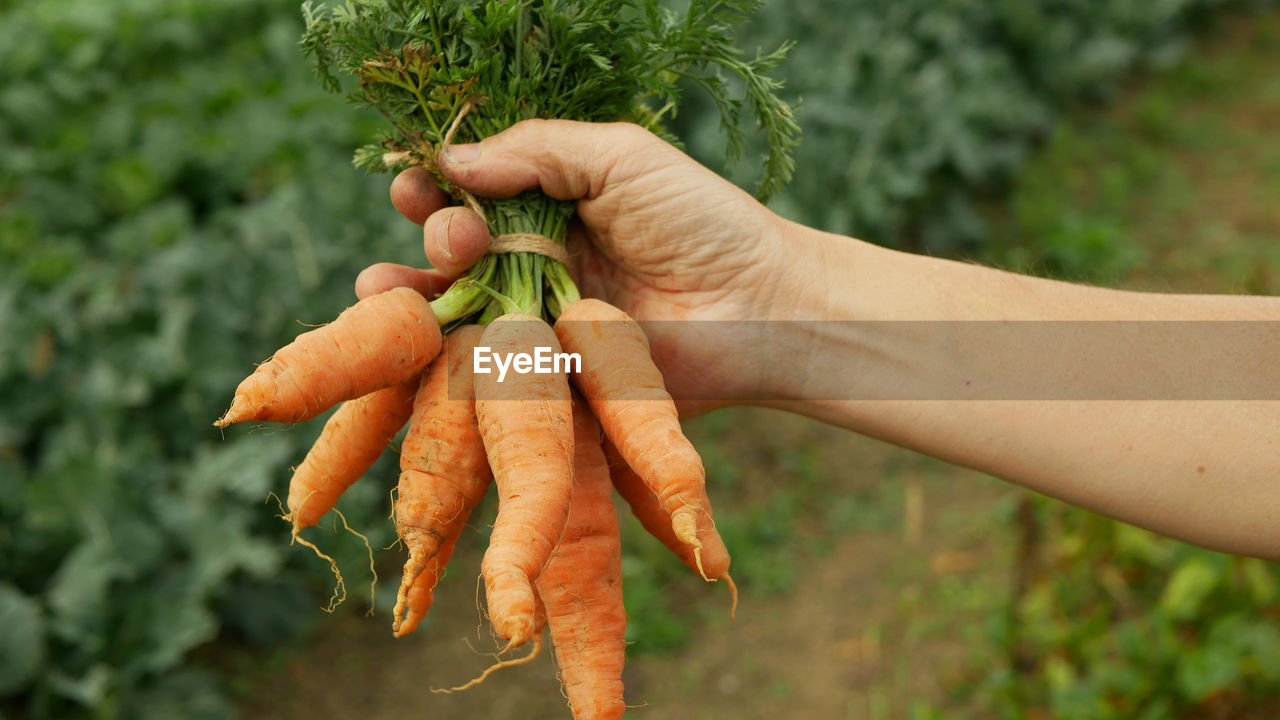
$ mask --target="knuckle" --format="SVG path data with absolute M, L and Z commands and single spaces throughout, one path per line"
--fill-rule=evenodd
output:
M 605 126 L 610 132 L 614 134 L 619 141 L 624 141 L 631 144 L 645 144 L 657 139 L 655 135 L 647 129 L 635 123 L 627 122 L 615 122 L 610 123 Z
M 550 121 L 543 118 L 531 118 L 516 122 L 511 128 L 519 132 L 537 132 L 544 131 Z

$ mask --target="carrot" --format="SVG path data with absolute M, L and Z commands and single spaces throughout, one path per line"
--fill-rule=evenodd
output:
M 402 599 L 398 597 L 396 619 L 393 625 L 394 637 L 403 637 L 413 632 L 427 615 L 434 602 L 434 589 L 443 577 L 445 568 L 451 557 L 465 523 L 465 519 L 456 525 L 456 530 L 440 541 L 437 547 L 424 562 L 408 589 L 402 584 L 401 591 Z
M 735 616 L 738 597 L 736 585 L 729 574 L 730 556 L 714 524 L 709 498 L 704 494 L 700 500 L 706 512 L 699 517 L 698 532 L 703 545 L 700 571 L 692 546 L 680 541 L 673 531 L 670 515 L 663 510 L 656 497 L 643 481 L 627 464 L 614 445 L 605 438 L 602 448 L 607 459 L 613 486 L 629 505 L 633 514 L 647 531 L 672 551 L 688 567 L 695 572 L 726 581 L 731 593 L 731 617 Z
M 400 479 L 395 510 L 396 527 L 409 552 L 394 613 L 393 631 L 398 638 L 414 630 L 431 605 L 434 586 L 470 513 L 483 498 L 492 478 L 476 416 L 471 353 L 484 331 L 480 326 L 463 326 L 446 338 L 446 351 L 427 369 L 412 406 L 413 416 L 402 446 Z
M 409 418 L 419 379 L 415 377 L 403 383 L 379 390 L 343 404 L 327 421 L 320 435 L 302 462 L 295 470 L 290 483 L 287 503 L 295 537 L 303 529 L 314 525 L 335 506 L 340 496 L 371 467 Z
M 542 646 L 542 635 L 547 623 L 546 611 L 540 595 L 535 592 L 535 625 L 532 637 L 532 648 L 525 656 L 512 659 L 500 660 L 482 671 L 480 675 L 460 685 L 448 688 L 431 688 L 432 693 L 450 693 L 467 690 L 484 682 L 490 675 L 504 668 L 526 664 L 536 659 L 540 653 Z
M 536 584 L 547 613 L 547 623 L 566 692 L 575 720 L 613 720 L 624 715 L 622 672 L 625 660 L 625 637 L 626 619 L 622 590 L 620 532 L 613 504 L 608 464 L 600 446 L 601 428 L 580 398 L 574 404 L 575 473 L 569 518 L 555 550 Z
M 411 379 L 439 352 L 441 341 L 439 326 L 424 296 L 408 288 L 397 288 L 366 298 L 342 312 L 332 323 L 302 334 L 260 366 L 238 386 L 230 410 L 214 424 L 219 427 L 242 421 L 301 422 L 315 417 L 336 404 Z
M 704 579 L 709 579 L 701 561 L 702 545 L 699 535 L 699 517 L 705 513 L 705 472 L 698 454 L 681 430 L 676 408 L 651 357 L 647 338 L 639 324 L 624 312 L 600 300 L 584 299 L 565 307 L 554 328 L 566 352 L 580 354 L 583 371 L 574 375 L 574 382 L 589 403 L 610 441 L 656 496 L 662 511 L 669 516 L 676 539 L 692 548 L 696 565 Z
M 537 578 L 561 535 L 569 511 L 572 488 L 574 445 L 571 402 L 567 379 L 563 374 L 511 373 L 500 383 L 496 373 L 475 374 L 477 419 L 498 489 L 499 505 L 489 545 L 482 562 L 490 620 L 498 636 L 508 640 L 508 649 L 531 640 L 536 626 L 533 581 Z M 497 318 L 485 331 L 481 343 L 497 355 L 532 352 L 539 346 L 561 351 L 555 334 L 544 321 L 529 315 L 510 313 Z

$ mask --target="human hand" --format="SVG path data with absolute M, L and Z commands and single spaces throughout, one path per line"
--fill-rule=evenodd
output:
M 734 325 L 702 325 L 785 318 L 785 302 L 803 283 L 795 271 L 796 252 L 787 223 L 744 192 L 641 127 L 627 124 L 591 124 L 560 120 L 534 120 L 521 123 L 478 144 L 451 146 L 441 158 L 441 170 L 454 183 L 481 197 L 508 197 L 534 187 L 559 200 L 577 200 L 578 222 L 569 232 L 570 271 L 583 296 L 601 298 L 641 321 L 663 321 L 648 327 L 654 358 L 683 413 L 758 399 L 769 372 L 769 357 Z M 398 175 L 392 187 L 392 202 L 407 218 L 424 225 L 424 249 L 435 270 L 420 270 L 388 264 L 370 266 L 356 282 L 360 296 L 406 284 L 432 296 L 482 257 L 491 239 L 484 221 L 468 207 L 447 206 L 447 199 L 424 169 L 415 168 Z

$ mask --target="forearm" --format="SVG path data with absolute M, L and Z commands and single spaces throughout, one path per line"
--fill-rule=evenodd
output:
M 1162 295 L 1113 291 L 1026 277 L 961 263 L 904 254 L 796 227 L 792 240 L 810 276 L 806 306 L 822 306 L 822 322 L 793 324 L 787 342 L 803 359 L 793 376 L 772 384 L 770 403 L 1016 482 L 1067 501 L 1198 544 L 1242 554 L 1280 558 L 1280 405 L 1275 387 L 1280 344 L 1273 325 L 1244 326 L 1224 321 L 1280 321 L 1280 298 Z M 1158 373 L 1146 372 L 1151 358 L 1166 360 Z M 1201 374 L 1216 363 L 1227 377 Z M 1270 394 L 1249 395 L 1251 387 L 1271 388 Z M 1206 332 L 1213 342 L 1190 343 Z

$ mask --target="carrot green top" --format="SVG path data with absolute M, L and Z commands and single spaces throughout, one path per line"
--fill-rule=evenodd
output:
M 375 108 L 390 121 L 381 138 L 357 151 L 354 164 L 372 171 L 422 165 L 434 171 L 442 187 L 456 198 L 471 200 L 439 174 L 435 159 L 444 142 L 475 142 L 528 118 L 560 118 L 587 121 L 633 121 L 666 136 L 660 122 L 677 112 L 683 80 L 705 89 L 720 113 L 730 162 L 741 153 L 744 137 L 742 110 L 746 108 L 768 137 L 769 151 L 757 194 L 765 200 L 791 177 L 799 131 L 791 109 L 776 95 L 782 84 L 768 75 L 783 59 L 789 45 L 748 59 L 733 45 L 732 24 L 746 19 L 761 4 L 759 0 L 691 0 L 685 13 L 675 13 L 658 0 L 353 0 L 332 7 L 303 4 L 307 27 L 301 43 L 327 89 L 341 90 L 340 74 L 352 77 L 351 98 L 357 104 Z M 541 303 L 544 286 L 551 300 L 557 294 L 542 270 L 560 277 L 556 260 L 516 267 L 518 289 L 502 284 L 522 253 L 509 253 L 468 274 L 446 308 L 437 308 L 443 323 L 485 320 L 497 311 L 474 281 L 486 279 L 501 286 L 488 288 L 504 297 L 536 297 L 524 310 L 553 318 L 557 303 Z M 474 206 L 486 218 L 494 235 L 530 234 L 563 244 L 574 206 L 531 191 L 506 200 L 481 200 Z M 732 85 L 724 71 L 738 79 Z

